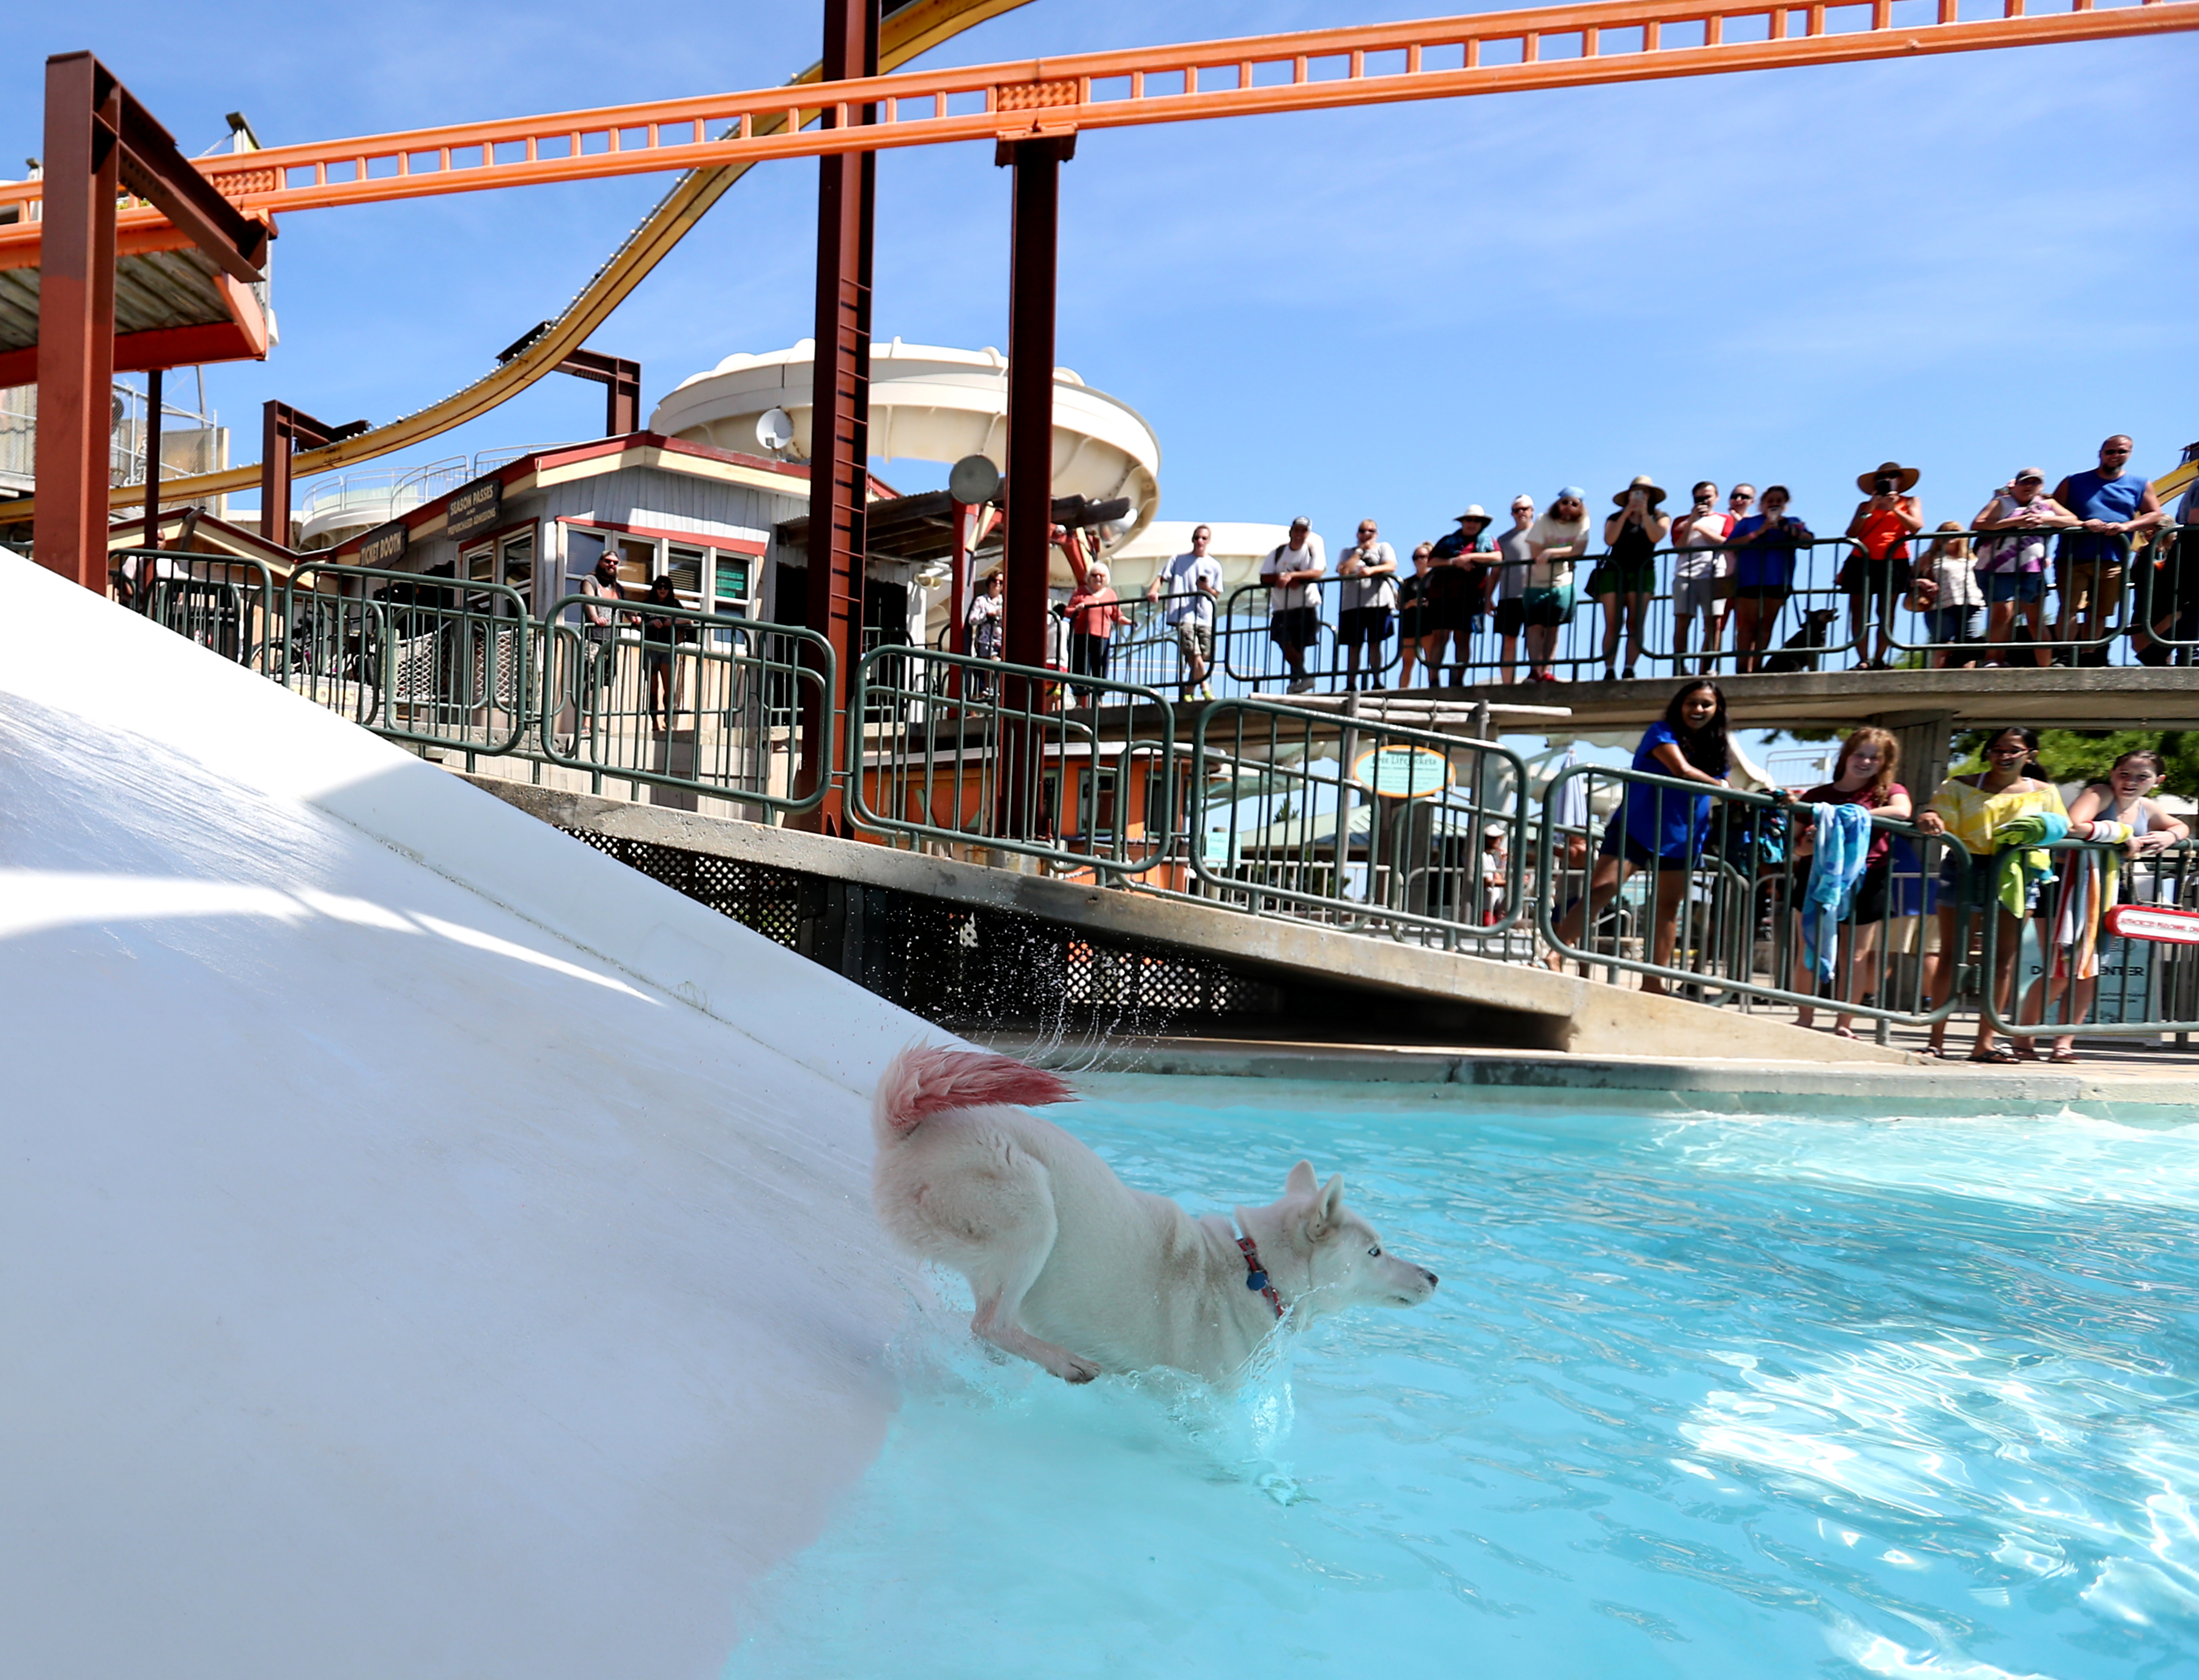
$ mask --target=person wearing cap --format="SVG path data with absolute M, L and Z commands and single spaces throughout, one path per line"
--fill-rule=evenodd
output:
M 1858 505 L 1845 534 L 1855 545 L 1836 576 L 1836 586 L 1849 595 L 1851 639 L 1866 669 L 1889 669 L 1894 608 L 1910 586 L 1910 554 L 1906 540 L 1922 529 L 1924 521 L 1917 499 L 1909 494 L 1921 476 L 1920 470 L 1888 460 L 1856 479 L 1868 499 Z M 1865 617 L 1875 621 L 1875 652 L 1865 652 Z
M 1669 540 L 1676 555 L 1672 602 L 1675 669 L 1684 674 L 1693 621 L 1700 615 L 1706 622 L 1700 674 L 1712 674 L 1723 639 L 1730 596 L 1730 557 L 1720 547 L 1748 505 L 1744 499 L 1735 512 L 1720 511 L 1716 505 L 1719 489 L 1714 481 L 1700 481 L 1693 487 L 1691 511 L 1674 518 Z
M 1287 692 L 1307 692 L 1313 686 L 1304 665 L 1306 650 L 1318 640 L 1321 621 L 1319 581 L 1327 572 L 1323 540 L 1311 531 L 1309 517 L 1299 515 L 1292 522 L 1287 540 L 1270 551 L 1263 566 L 1260 580 L 1270 590 L 1270 638 L 1281 652 L 1290 674 Z
M 2134 534 L 2161 524 L 2164 510 L 2149 482 L 2127 471 L 2134 443 L 2129 435 L 2118 434 L 2105 440 L 2099 447 L 2097 468 L 2068 475 L 2056 486 L 2050 500 L 2071 513 L 2082 528 L 2071 530 L 2059 541 L 2056 568 L 2062 608 L 2056 640 L 2100 643 L 2120 599 Z M 2109 650 L 2102 645 L 2073 650 L 2075 663 L 2107 665 Z
M 1432 572 L 1427 588 L 1429 608 L 1424 649 L 1432 687 L 1440 685 L 1446 639 L 1451 643 L 1455 659 L 1449 683 L 1454 687 L 1462 685 L 1469 660 L 1471 639 L 1483 616 L 1492 568 L 1490 562 L 1479 557 L 1495 554 L 1495 545 L 1485 534 L 1491 518 L 1479 505 L 1472 505 L 1456 517 L 1457 529 L 1437 540 L 1432 549 Z
M 1992 534 L 1978 545 L 1972 564 L 1987 602 L 1986 645 L 2003 651 L 1988 654 L 1986 663 L 2015 664 L 2006 655 L 2019 610 L 2025 618 L 2031 642 L 2042 642 L 2047 545 L 2051 534 L 2076 527 L 2077 517 L 2043 492 L 2044 475 L 2040 468 L 2021 468 L 1970 522 L 1973 530 Z M 2041 645 L 2027 661 L 2042 666 L 2049 662 L 2048 651 Z
M 1574 603 L 1572 580 L 1574 562 L 1586 555 L 1592 528 L 1583 488 L 1568 485 L 1561 487 L 1550 509 L 1536 519 L 1525 535 L 1530 560 L 1523 598 L 1522 617 L 1529 666 L 1528 682 L 1557 680 L 1553 667 L 1558 632 L 1569 621 Z
M 1356 546 L 1345 551 L 1339 561 L 1339 639 L 1347 656 L 1346 691 L 1361 685 L 1361 652 L 1367 651 L 1366 687 L 1379 687 L 1379 677 L 1384 661 L 1382 648 L 1391 633 L 1397 598 L 1396 556 L 1391 545 L 1379 539 L 1379 526 L 1371 517 L 1360 522 Z
M 1500 643 L 1498 660 L 1502 682 L 1508 685 L 1514 682 L 1519 645 L 1524 626 L 1525 582 L 1531 562 L 1528 537 L 1537 511 L 1532 497 L 1523 493 L 1514 498 L 1509 505 L 1513 528 L 1498 534 L 1494 543 L 1499 559 L 1490 568 L 1490 592 L 1495 631 Z
M 1623 620 L 1626 642 L 1625 680 L 1634 680 L 1642 650 L 1643 621 L 1656 585 L 1654 554 L 1668 534 L 1671 522 L 1659 509 L 1666 493 L 1648 475 L 1639 475 L 1612 499 L 1618 510 L 1605 519 L 1604 534 L 1607 552 L 1590 574 L 1587 592 L 1601 605 L 1603 615 L 1602 655 L 1605 680 L 1613 680 Z

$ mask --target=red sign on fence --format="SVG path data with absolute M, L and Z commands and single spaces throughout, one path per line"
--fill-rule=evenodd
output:
M 2182 944 L 2199 944 L 2199 911 L 2139 904 L 2122 904 L 2110 909 L 2103 921 L 2109 934 L 2124 938 Z

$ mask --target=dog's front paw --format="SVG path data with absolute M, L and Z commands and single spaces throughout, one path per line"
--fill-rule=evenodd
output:
M 1077 1356 L 1068 1355 L 1057 1374 L 1070 1385 L 1080 1385 L 1092 1382 L 1100 1373 L 1100 1367 Z

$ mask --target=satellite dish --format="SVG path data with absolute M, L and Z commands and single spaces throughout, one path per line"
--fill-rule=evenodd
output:
M 973 454 L 959 459 L 951 469 L 948 481 L 949 493 L 956 501 L 971 505 L 989 503 L 998 496 L 1002 479 L 999 469 L 983 454 Z
M 761 416 L 756 423 L 755 434 L 760 444 L 776 456 L 794 441 L 795 434 L 792 420 L 784 409 L 774 406 Z

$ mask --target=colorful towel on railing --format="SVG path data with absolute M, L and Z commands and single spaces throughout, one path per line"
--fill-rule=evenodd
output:
M 2099 935 L 2105 915 L 2118 901 L 2121 872 L 2120 860 L 2114 852 L 2088 851 L 2075 855 L 2063 866 L 2059 895 L 2051 925 L 2056 951 L 2052 971 L 2056 977 L 2096 978 L 2099 971 Z M 2088 838 L 2119 849 L 2127 845 L 2133 831 L 2128 825 L 2109 820 L 2094 820 Z
M 2056 880 L 2049 854 L 2043 846 L 2066 838 L 2070 825 L 2065 813 L 2039 809 L 2003 824 L 1994 833 L 1995 850 L 2017 849 L 2019 855 L 2015 864 L 2001 869 L 1997 892 L 2003 908 L 2010 915 L 2021 919 L 2034 901 L 2038 888 Z
M 1863 805 L 1853 803 L 1815 803 L 1809 808 L 1813 830 L 1811 872 L 1805 891 L 1802 919 L 1805 962 L 1820 982 L 1833 977 L 1840 921 L 1849 913 L 1856 886 L 1865 869 L 1872 842 L 1869 813 Z

